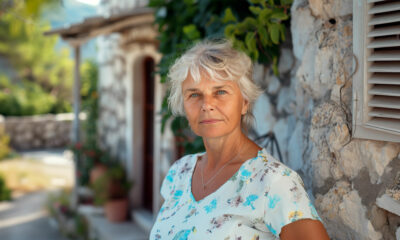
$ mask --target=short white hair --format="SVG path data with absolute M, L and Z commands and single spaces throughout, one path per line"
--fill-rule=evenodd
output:
M 262 92 L 260 88 L 255 84 L 252 78 L 253 72 L 253 65 L 251 59 L 244 53 L 233 48 L 232 43 L 227 40 L 205 40 L 198 43 L 188 50 L 180 57 L 178 58 L 170 69 L 168 74 L 168 78 L 170 85 L 170 95 L 168 99 L 168 103 L 171 110 L 174 115 L 185 115 L 183 103 L 182 86 L 182 82 L 190 75 L 196 83 L 200 83 L 202 71 L 208 74 L 211 79 L 218 81 L 233 81 L 237 83 L 243 96 L 248 102 L 248 111 L 242 118 L 242 126 L 246 129 L 252 126 L 254 119 L 252 112 L 253 106 L 255 101 Z

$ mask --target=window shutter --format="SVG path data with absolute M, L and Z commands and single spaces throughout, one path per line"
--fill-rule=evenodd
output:
M 355 137 L 389 141 L 400 142 L 400 1 L 396 0 L 355 0 L 353 8 L 353 45 L 354 51 L 359 63 L 359 67 L 353 79 L 353 133 Z

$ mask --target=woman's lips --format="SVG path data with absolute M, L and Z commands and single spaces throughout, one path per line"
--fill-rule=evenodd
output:
M 211 124 L 221 121 L 217 119 L 208 119 L 200 121 L 201 124 Z

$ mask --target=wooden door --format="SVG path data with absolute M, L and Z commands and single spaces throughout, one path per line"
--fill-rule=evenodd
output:
M 153 192 L 153 163 L 154 121 L 154 85 L 155 87 L 154 78 L 154 62 L 152 58 L 148 57 L 144 59 L 143 65 L 144 73 L 143 79 L 144 93 L 143 106 L 144 104 L 143 113 L 144 120 L 143 122 L 144 142 L 143 177 L 144 177 L 143 182 L 144 183 L 143 188 L 142 199 L 143 207 L 148 210 L 152 212 Z

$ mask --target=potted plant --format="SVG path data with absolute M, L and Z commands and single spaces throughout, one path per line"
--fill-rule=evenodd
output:
M 107 167 L 105 174 L 97 179 L 92 186 L 93 186 L 95 200 L 95 204 L 104 206 L 105 213 L 108 220 L 112 222 L 121 222 L 126 220 L 128 214 L 129 196 L 129 192 L 131 188 L 131 184 L 126 175 L 125 170 L 120 164 L 114 164 Z

